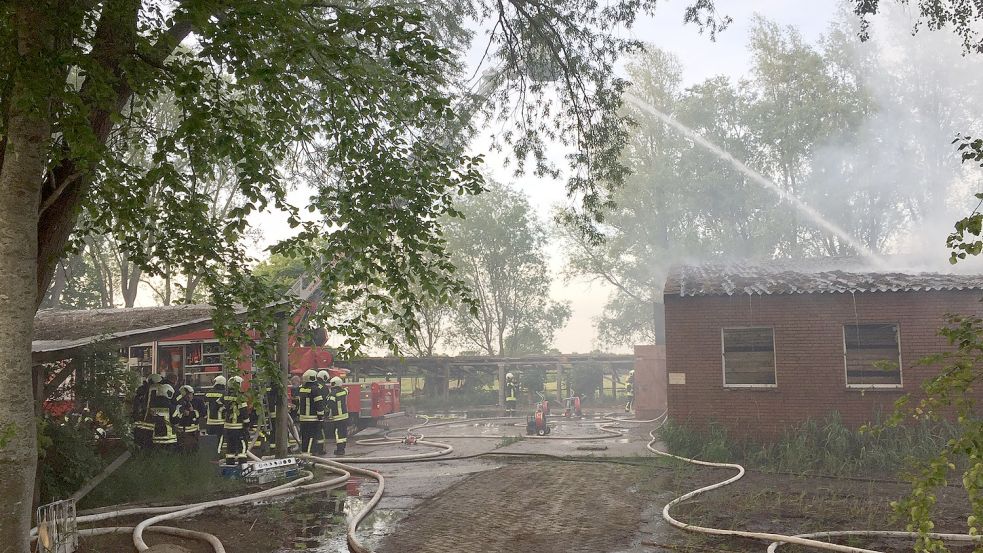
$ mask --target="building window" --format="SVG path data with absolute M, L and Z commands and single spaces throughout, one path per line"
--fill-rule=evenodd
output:
M 844 352 L 846 376 L 847 387 L 900 387 L 902 384 L 898 324 L 861 324 L 859 325 L 844 325 Z
M 722 353 L 724 386 L 732 387 L 776 387 L 776 364 L 773 328 L 722 328 Z

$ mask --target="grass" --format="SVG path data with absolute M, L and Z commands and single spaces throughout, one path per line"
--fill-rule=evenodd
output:
M 203 456 L 192 456 L 163 452 L 142 452 L 135 455 L 85 497 L 79 507 L 83 509 L 126 503 L 169 503 L 187 501 L 199 501 L 217 497 L 230 496 L 242 490 L 245 486 L 241 482 L 221 477 L 215 464 Z
M 733 439 L 722 426 L 713 423 L 701 431 L 668 422 L 660 431 L 660 437 L 671 453 L 710 461 L 743 463 L 746 467 L 802 474 L 810 473 L 835 475 L 868 476 L 894 473 L 907 466 L 912 459 L 923 459 L 938 451 L 952 435 L 951 427 L 944 425 L 910 425 L 888 428 L 877 434 L 850 429 L 843 424 L 839 416 L 834 414 L 820 421 L 810 420 L 788 430 L 777 441 L 769 443 Z

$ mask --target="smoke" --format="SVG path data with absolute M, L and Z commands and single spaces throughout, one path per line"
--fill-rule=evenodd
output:
M 950 29 L 932 31 L 923 28 L 912 34 L 913 18 L 905 11 L 896 7 L 884 11 L 873 20 L 871 40 L 862 44 L 857 37 L 857 22 L 853 14 L 842 15 L 839 41 L 826 39 L 826 57 L 834 59 L 855 79 L 870 105 L 860 125 L 826 142 L 813 152 L 808 202 L 835 219 L 871 247 L 890 254 L 895 270 L 967 271 L 983 269 L 983 260 L 963 261 L 954 268 L 948 262 L 949 253 L 944 243 L 955 221 L 970 213 L 978 201 L 972 194 L 982 189 L 983 169 L 962 162 L 952 142 L 958 133 L 983 137 L 983 120 L 980 109 L 983 104 L 983 56 L 963 53 L 961 39 Z M 852 209 L 842 210 L 844 197 Z

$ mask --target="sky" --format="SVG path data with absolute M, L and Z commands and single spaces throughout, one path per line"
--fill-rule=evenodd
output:
M 683 25 L 683 10 L 689 0 L 671 0 L 660 4 L 657 13 L 639 20 L 632 33 L 633 37 L 676 55 L 682 63 L 684 86 L 690 86 L 713 76 L 726 75 L 737 80 L 749 72 L 752 63 L 747 47 L 752 17 L 757 13 L 784 25 L 794 25 L 808 42 L 815 43 L 834 17 L 838 3 L 830 0 L 816 0 L 809 2 L 793 2 L 774 0 L 738 1 L 718 2 L 723 7 L 721 12 L 733 18 L 733 23 L 713 41 L 693 25 Z M 552 288 L 553 299 L 570 302 L 572 313 L 570 321 L 555 337 L 555 347 L 565 353 L 586 353 L 597 347 L 594 319 L 601 314 L 611 289 L 608 285 L 583 279 L 566 280 L 559 276 L 565 264 L 563 253 L 555 244 L 550 250 L 552 274 L 557 275 Z M 530 177 L 514 177 L 511 169 L 504 167 L 502 156 L 492 153 L 486 154 L 486 168 L 496 180 L 509 183 L 526 194 L 541 217 L 547 221 L 554 204 L 567 204 L 562 182 Z M 613 349 L 620 353 L 626 349 Z

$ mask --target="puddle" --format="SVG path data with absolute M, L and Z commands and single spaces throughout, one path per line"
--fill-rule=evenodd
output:
M 344 488 L 321 494 L 310 494 L 290 499 L 289 515 L 298 525 L 299 531 L 293 539 L 275 553 L 284 553 L 301 550 L 319 553 L 333 553 L 347 550 L 346 539 L 346 531 L 348 520 L 362 509 L 370 497 L 360 497 L 362 479 L 353 477 Z M 398 517 L 397 511 L 375 509 L 359 526 L 358 537 L 372 548 L 387 534 L 391 532 Z

